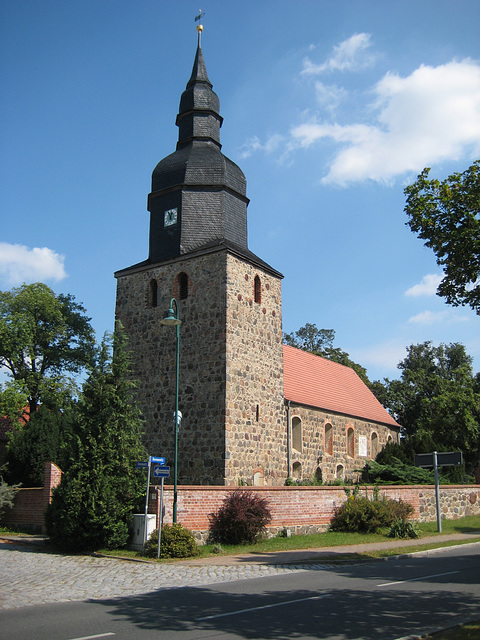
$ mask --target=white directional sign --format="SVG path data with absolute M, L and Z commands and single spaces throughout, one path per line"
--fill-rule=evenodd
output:
M 156 465 L 153 468 L 153 476 L 156 478 L 166 478 L 170 477 L 170 466 Z

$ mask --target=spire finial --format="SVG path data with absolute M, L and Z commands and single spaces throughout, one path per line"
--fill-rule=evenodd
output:
M 202 17 L 206 14 L 205 13 L 204 11 L 203 14 L 201 9 L 199 9 L 199 13 L 200 14 L 195 17 L 195 22 L 199 21 L 199 23 L 196 28 L 198 33 L 198 45 L 200 48 L 201 44 L 201 34 L 203 30 L 203 26 L 201 22 Z

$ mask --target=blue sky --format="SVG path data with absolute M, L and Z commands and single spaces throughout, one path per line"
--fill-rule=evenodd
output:
M 480 371 L 480 318 L 469 308 L 451 308 L 433 293 L 441 274 L 432 252 L 406 228 L 404 188 L 427 166 L 441 180 L 456 171 L 464 171 L 480 154 L 480 3 L 476 0 L 422 0 L 254 1 L 202 0 L 204 31 L 201 41 L 208 73 L 221 102 L 223 153 L 239 164 L 247 177 L 249 248 L 283 274 L 283 331 L 292 332 L 308 322 L 336 331 L 335 344 L 366 368 L 370 379 L 399 376 L 397 364 L 405 355 L 405 346 L 420 342 L 462 342 Z M 56 292 L 72 293 L 86 308 L 99 338 L 114 327 L 115 272 L 148 257 L 148 214 L 145 207 L 152 171 L 158 161 L 173 151 L 178 137 L 175 122 L 180 96 L 190 76 L 197 40 L 194 19 L 200 6 L 188 0 L 0 0 L 0 119 L 2 126 L 0 149 L 0 290 L 27 282 L 44 281 Z

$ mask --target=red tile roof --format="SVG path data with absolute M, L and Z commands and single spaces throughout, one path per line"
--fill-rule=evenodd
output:
M 392 426 L 399 427 L 397 423 L 376 398 L 353 369 L 348 367 L 284 344 L 283 348 L 284 360 L 284 398 L 293 402 Z

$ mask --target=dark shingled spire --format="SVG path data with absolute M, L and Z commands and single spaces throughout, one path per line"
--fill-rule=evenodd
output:
M 219 113 L 220 105 L 208 76 L 199 39 L 191 76 L 181 97 L 176 123 L 180 130 L 176 151 L 159 162 L 152 174 L 152 191 L 149 197 L 148 208 L 151 214 L 150 227 L 150 261 L 159 262 L 197 251 L 204 247 L 230 243 L 247 252 L 247 204 L 245 176 L 239 167 L 221 152 L 220 133 L 222 119 Z M 165 224 L 165 212 L 174 209 L 176 213 L 170 215 L 170 224 Z

